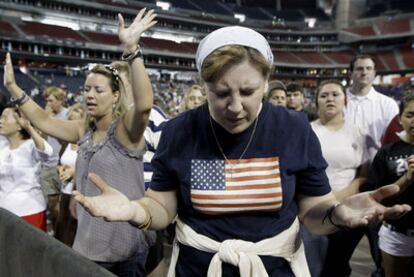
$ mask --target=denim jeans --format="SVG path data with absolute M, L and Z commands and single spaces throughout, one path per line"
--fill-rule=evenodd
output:
M 312 233 L 305 227 L 301 223 L 300 232 L 301 238 L 304 244 L 306 258 L 311 276 L 314 277 L 319 277 L 322 271 L 325 260 L 327 250 L 328 242 L 328 238 L 324 235 L 317 235 Z

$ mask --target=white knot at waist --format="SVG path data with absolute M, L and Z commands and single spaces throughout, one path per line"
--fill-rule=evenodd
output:
M 225 262 L 233 265 L 237 267 L 239 263 L 239 259 L 240 255 L 244 255 L 249 252 L 250 249 L 254 248 L 254 243 L 240 240 L 235 240 L 231 239 L 233 240 L 226 240 L 221 243 L 217 252 L 217 254 L 222 262 Z
M 299 222 L 297 218 L 290 227 L 279 234 L 271 238 L 265 239 L 256 243 L 242 240 L 230 239 L 220 243 L 206 236 L 197 233 L 190 227 L 177 218 L 176 235 L 168 277 L 175 277 L 175 267 L 179 252 L 179 247 L 178 242 L 185 245 L 198 249 L 198 250 L 214 254 L 209 266 L 207 276 L 210 277 L 222 277 L 222 261 L 238 267 L 240 272 L 240 277 L 269 277 L 262 262 L 259 256 L 271 256 L 284 258 L 290 265 L 292 270 L 296 277 L 310 277 L 309 271 L 307 265 L 303 245 L 299 236 Z

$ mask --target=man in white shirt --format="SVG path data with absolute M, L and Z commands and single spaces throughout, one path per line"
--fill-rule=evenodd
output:
M 345 113 L 345 120 L 352 123 L 357 126 L 367 134 L 367 142 L 368 158 L 372 161 L 381 146 L 381 139 L 384 134 L 387 127 L 399 110 L 397 103 L 391 98 L 376 91 L 372 85 L 376 75 L 375 62 L 374 58 L 368 55 L 358 55 L 350 62 L 350 78 L 352 82 L 350 87 L 347 92 L 347 105 Z M 378 228 L 360 228 L 349 231 L 340 231 L 335 234 L 329 235 L 329 245 L 326 257 L 325 265 L 322 276 L 350 276 L 351 272 L 349 261 L 356 247 L 364 234 L 367 234 L 370 244 L 371 254 L 377 268 L 372 273 L 371 277 L 383 277 L 381 253 L 378 247 Z M 338 271 L 343 273 L 338 275 Z
M 352 82 L 351 86 L 347 92 L 347 106 L 345 115 L 346 120 L 350 121 L 365 131 L 369 134 L 369 143 L 368 148 L 371 161 L 381 146 L 381 139 L 387 127 L 391 121 L 398 113 L 399 109 L 395 100 L 376 91 L 372 85 L 376 75 L 375 64 L 374 60 L 370 56 L 362 55 L 353 59 L 350 68 L 350 75 Z

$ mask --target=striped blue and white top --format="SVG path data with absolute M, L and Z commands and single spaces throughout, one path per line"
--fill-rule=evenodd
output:
M 164 124 L 168 119 L 164 112 L 157 106 L 153 106 L 153 107 L 150 113 L 148 125 L 145 130 L 144 134 L 147 150 L 143 156 L 144 164 L 144 174 L 145 188 L 147 189 L 152 178 L 153 170 L 151 165 L 151 161 L 158 146 L 162 130 Z

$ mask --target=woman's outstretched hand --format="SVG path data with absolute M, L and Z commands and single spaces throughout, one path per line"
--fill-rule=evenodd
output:
M 398 185 L 388 185 L 375 190 L 356 194 L 345 198 L 341 205 L 335 209 L 332 218 L 335 223 L 352 228 L 381 222 L 382 220 L 393 219 L 397 219 L 399 218 L 411 210 L 411 206 L 405 204 L 399 205 L 395 205 L 391 207 L 386 207 L 381 204 L 381 201 L 386 198 L 396 194 L 400 191 Z
M 157 17 L 153 10 L 146 12 L 146 8 L 139 11 L 136 17 L 132 23 L 128 28 L 125 28 L 125 22 L 123 16 L 120 14 L 118 14 L 118 35 L 121 42 L 125 47 L 127 51 L 132 52 L 136 50 L 139 40 L 142 34 L 158 22 L 154 20 Z
M 12 85 L 16 84 L 13 67 L 10 53 L 6 53 L 6 58 L 4 68 L 4 85 L 8 90 Z
M 74 191 L 72 192 L 74 199 L 88 211 L 92 216 L 101 217 L 108 221 L 129 221 L 135 219 L 138 210 L 137 205 L 131 201 L 122 193 L 106 184 L 98 175 L 92 173 L 88 176 L 92 183 L 94 184 L 101 190 L 102 194 L 97 196 L 91 197 L 85 196 L 78 191 Z

